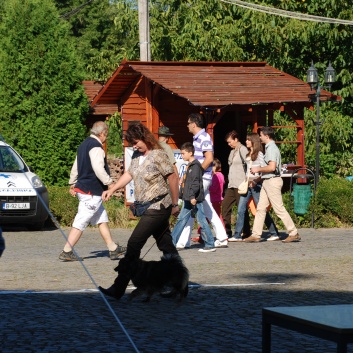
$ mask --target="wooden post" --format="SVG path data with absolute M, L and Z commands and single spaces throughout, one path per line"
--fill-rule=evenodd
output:
M 138 0 L 139 27 L 140 52 L 140 61 L 151 61 L 150 44 L 150 36 L 149 23 L 149 19 L 148 0 Z

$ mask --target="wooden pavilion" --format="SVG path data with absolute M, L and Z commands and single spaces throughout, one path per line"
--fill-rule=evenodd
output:
M 263 62 L 145 62 L 124 60 L 106 83 L 102 85 L 89 81 L 83 82 L 89 98 L 93 120 L 102 120 L 118 111 L 121 113 L 124 132 L 133 122 L 141 122 L 157 135 L 158 128 L 163 125 L 168 126 L 174 134 L 170 140 L 171 147 L 178 149 L 183 142 L 192 140 L 187 128 L 187 118 L 190 113 L 199 112 L 204 115 L 207 130 L 214 139 L 215 155 L 222 163 L 224 173 L 227 174 L 227 157 L 230 150 L 224 139 L 226 133 L 234 129 L 245 139 L 247 131 L 257 132 L 260 126 L 269 125 L 277 129 L 296 129 L 296 141 L 275 141 L 279 143 L 291 143 L 297 151 L 296 165 L 305 166 L 304 149 L 304 108 L 313 109 L 312 96 L 314 92 L 307 83 L 274 68 Z M 286 112 L 293 120 L 293 126 L 273 126 L 273 115 L 276 110 Z M 334 101 L 341 99 L 327 91 L 321 91 L 321 99 Z

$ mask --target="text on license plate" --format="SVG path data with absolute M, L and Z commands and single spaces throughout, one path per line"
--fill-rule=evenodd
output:
M 3 203 L 2 208 L 3 209 L 30 209 L 30 203 Z

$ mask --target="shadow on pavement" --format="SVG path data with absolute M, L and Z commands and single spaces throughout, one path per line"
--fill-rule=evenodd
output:
M 239 275 L 236 277 L 241 278 L 248 280 L 257 281 L 263 282 L 261 283 L 279 282 L 283 282 L 286 284 L 300 280 L 312 280 L 321 276 L 319 276 L 311 274 L 309 275 L 301 273 L 266 273 L 262 274 Z
M 249 353 L 261 352 L 261 311 L 263 307 L 338 304 L 352 303 L 352 296 L 350 292 L 308 291 L 287 291 L 284 286 L 261 286 L 250 288 L 207 288 L 191 289 L 187 298 L 181 304 L 173 299 L 165 299 L 157 295 L 153 297 L 150 303 L 141 303 L 142 298 L 129 302 L 126 294 L 119 302 L 108 297 L 108 301 L 139 352 L 151 353 L 168 352 L 197 352 L 228 353 L 232 352 Z M 1 352 L 122 352 L 126 353 L 136 351 L 98 292 L 88 293 L 44 293 L 0 294 L 0 310 L 2 317 L 0 324 Z M 273 347 L 272 352 L 278 353 L 293 352 L 335 352 L 336 347 L 334 343 L 275 327 L 272 328 Z

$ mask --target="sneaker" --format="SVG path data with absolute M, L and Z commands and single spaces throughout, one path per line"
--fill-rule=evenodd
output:
M 244 240 L 242 238 L 236 237 L 230 237 L 232 238 L 228 238 L 228 242 L 241 242 Z
M 279 241 L 280 240 L 279 236 L 275 235 L 270 236 L 268 239 L 267 237 L 267 241 Z
M 244 239 L 243 241 L 246 242 L 252 243 L 257 242 L 261 242 L 264 240 L 260 237 L 259 237 L 251 235 L 251 236 Z
M 118 245 L 116 249 L 117 250 L 112 251 L 109 251 L 109 256 L 111 260 L 115 260 L 119 259 L 119 255 L 120 256 L 126 252 L 127 248 L 128 247 L 123 247 Z
M 63 261 L 83 261 L 83 258 L 77 257 L 73 251 L 66 252 L 63 250 L 59 255 L 59 259 Z
M 206 253 L 208 252 L 212 252 L 216 251 L 216 248 L 204 247 L 204 248 L 197 250 L 200 252 Z
M 214 243 L 214 246 L 217 248 L 227 248 L 228 246 L 228 239 L 226 239 L 222 241 L 218 240 L 217 239 Z
M 286 239 L 282 240 L 283 243 L 298 242 L 302 241 L 301 240 L 301 236 L 300 238 L 299 234 L 297 234 L 293 236 L 288 236 Z

